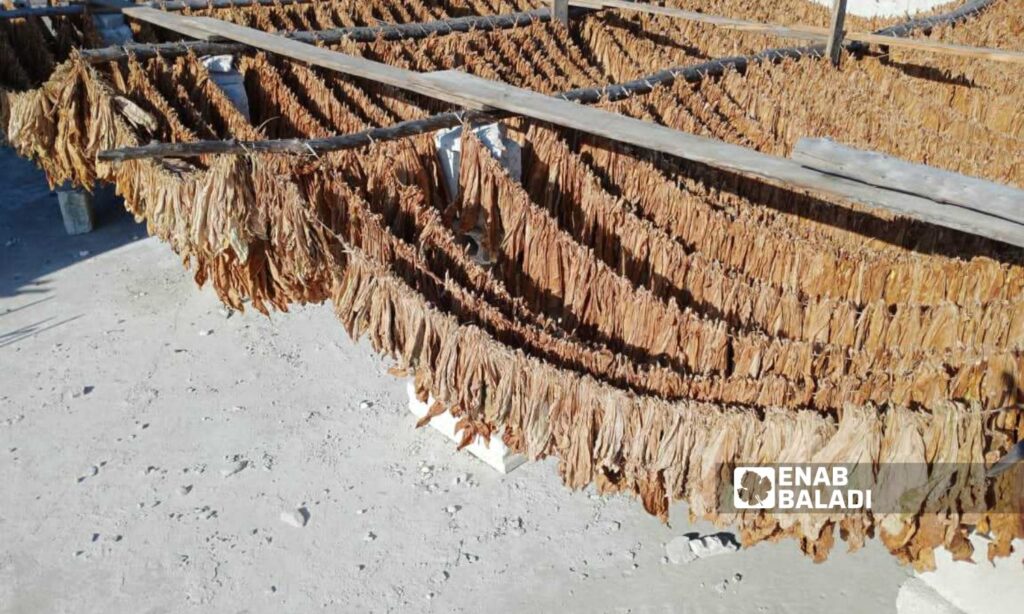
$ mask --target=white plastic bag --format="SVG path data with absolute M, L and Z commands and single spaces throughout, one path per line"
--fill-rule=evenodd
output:
M 249 121 L 250 113 L 247 96 L 242 75 L 234 69 L 234 58 L 230 55 L 219 55 L 217 56 L 205 56 L 201 58 L 201 62 L 208 71 L 215 84 L 219 87 L 243 116 Z

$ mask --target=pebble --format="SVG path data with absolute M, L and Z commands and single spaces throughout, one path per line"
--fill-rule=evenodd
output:
M 234 311 L 230 307 L 223 306 L 218 310 L 220 314 L 223 318 L 228 319 L 233 315 Z
M 303 507 L 300 507 L 295 510 L 282 512 L 280 516 L 281 521 L 296 528 L 301 528 L 306 526 L 310 518 L 310 514 L 307 508 Z
M 525 531 L 521 517 L 517 517 L 508 519 L 506 524 L 510 534 L 517 537 L 525 535 Z
M 360 408 L 364 410 L 371 408 L 373 405 L 373 403 L 365 400 L 360 403 Z
M 444 511 L 449 514 L 452 515 L 456 514 L 461 508 L 462 507 L 458 506 L 452 505 L 453 506 L 448 506 L 444 508 Z
M 74 389 L 65 394 L 65 399 L 76 399 L 89 394 L 94 390 L 94 386 L 90 385 L 86 385 L 79 388 Z
M 76 481 L 80 483 L 91 477 L 98 475 L 99 471 L 99 467 L 93 464 L 87 471 L 84 475 L 78 477 Z
M 203 337 L 212 335 L 214 330 L 210 329 L 199 330 L 199 336 L 203 336 Z
M 242 471 L 247 468 L 249 464 L 249 460 L 239 460 L 230 467 L 222 469 L 221 472 L 222 476 L 226 477 L 230 477 Z
M 365 514 L 368 510 L 364 508 L 363 509 L 359 509 L 354 512 L 358 515 L 361 515 Z
M 377 535 L 373 532 L 372 531 L 367 533 L 364 537 L 364 541 L 369 542 L 375 541 L 377 539 Z
M 180 496 L 184 496 L 189 494 L 192 490 L 193 486 L 191 485 L 185 485 L 178 487 L 177 492 Z
M 696 560 L 738 551 L 738 547 L 723 534 L 714 534 L 701 537 L 691 538 L 687 536 L 676 537 L 665 546 L 667 558 L 674 564 L 686 564 Z

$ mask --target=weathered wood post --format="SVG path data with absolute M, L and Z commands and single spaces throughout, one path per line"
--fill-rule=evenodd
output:
M 568 27 L 569 23 L 569 0 L 551 0 L 552 21 L 559 21 Z
M 82 189 L 65 184 L 57 190 L 58 202 L 64 226 L 67 234 L 74 235 L 87 233 L 93 231 L 95 218 L 93 203 L 93 195 Z
M 830 60 L 834 66 L 838 66 L 840 62 L 844 32 L 844 25 L 847 2 L 847 0 L 834 0 L 831 21 L 831 33 L 826 46 L 826 55 Z

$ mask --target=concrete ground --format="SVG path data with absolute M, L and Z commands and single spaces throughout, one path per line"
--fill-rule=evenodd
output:
M 876 543 L 851 556 L 840 545 L 825 564 L 814 564 L 789 540 L 680 565 L 666 561 L 665 543 L 688 532 L 712 533 L 710 525 L 688 526 L 682 506 L 674 507 L 671 526 L 662 524 L 629 497 L 600 498 L 562 486 L 553 461 L 530 463 L 504 478 L 430 429 L 415 430 L 402 383 L 385 373 L 388 366 L 365 345 L 349 340 L 326 306 L 299 308 L 288 314 L 227 313 L 209 290 L 197 290 L 173 253 L 111 205 L 102 210 L 96 232 L 70 238 L 62 229 L 55 199 L 36 170 L 4 149 L 0 161 L 0 612 L 225 612 L 398 611 L 479 612 L 819 612 L 836 606 L 847 612 L 894 612 L 900 588 L 912 577 Z M 936 598 L 915 580 L 911 603 Z

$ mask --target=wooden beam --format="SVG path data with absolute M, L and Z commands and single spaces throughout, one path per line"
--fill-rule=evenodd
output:
M 192 21 L 199 18 L 186 17 L 173 13 L 147 7 L 129 7 L 121 10 L 124 16 L 149 23 L 156 26 L 176 32 L 195 39 L 206 41 L 220 40 L 218 36 L 200 28 Z
M 156 0 L 140 4 L 167 11 L 181 11 L 187 7 L 194 10 L 229 8 L 251 6 L 267 6 L 301 4 L 310 4 L 315 0 L 169 0 L 163 1 Z
M 561 23 L 567 27 L 569 26 L 569 0 L 550 0 L 551 8 L 551 13 L 553 20 Z
M 786 25 L 765 23 L 719 16 L 623 0 L 570 0 L 570 5 L 598 9 L 607 8 L 667 16 L 711 25 L 727 29 L 801 40 L 808 40 L 826 44 L 830 41 L 832 32 L 830 28 L 801 25 Z M 901 28 L 898 32 L 887 29 L 878 33 L 848 32 L 844 34 L 843 41 L 919 50 L 933 53 L 1013 63 L 1024 64 L 1024 52 L 992 48 L 957 45 L 922 39 L 905 38 L 908 28 Z M 919 27 L 928 27 L 933 21 L 921 19 Z M 989 2 L 973 2 L 977 7 L 986 6 Z
M 620 10 L 638 12 L 680 18 L 690 21 L 705 23 L 721 26 L 726 25 L 765 25 L 754 22 L 669 7 L 665 7 L 646 3 L 623 0 L 569 0 L 569 5 L 598 10 L 612 8 Z
M 538 9 L 529 11 L 492 15 L 475 15 L 430 21 L 330 29 L 318 31 L 299 31 L 285 34 L 288 38 L 309 43 L 320 41 L 328 43 L 338 42 L 344 39 L 360 42 L 372 42 L 378 40 L 400 40 L 424 38 L 434 34 L 450 34 L 459 32 L 488 31 L 529 26 L 533 24 L 550 20 L 551 14 L 548 9 Z
M 843 47 L 845 19 L 846 14 L 847 0 L 833 0 L 830 32 L 827 41 L 825 54 L 834 66 L 839 66 L 841 56 Z
M 911 49 L 944 55 L 949 55 L 1017 64 L 1024 64 L 1024 52 L 995 48 L 966 46 L 939 42 L 926 39 L 903 38 L 869 33 L 846 33 L 847 40 L 879 45 L 883 47 L 891 47 Z
M 472 99 L 481 107 L 500 109 L 597 136 L 668 154 L 784 187 L 828 196 L 873 207 L 947 227 L 1024 247 L 1024 226 L 978 211 L 944 205 L 917 196 L 884 189 L 803 167 L 794 161 L 723 142 L 683 132 L 656 124 L 547 96 L 505 84 L 454 71 L 443 71 L 423 75 L 442 88 Z
M 907 161 L 876 152 L 860 150 L 822 138 L 800 138 L 790 157 L 806 167 L 849 178 L 871 185 L 922 196 L 937 202 L 964 208 L 1001 218 L 1015 224 L 1024 224 L 1024 190 L 986 180 Z
M 188 40 L 175 42 L 161 43 L 130 43 L 93 49 L 79 49 L 78 54 L 84 60 L 92 64 L 118 61 L 126 59 L 131 55 L 140 60 L 161 56 L 169 58 L 184 55 L 193 52 L 198 56 L 209 55 L 231 55 L 245 52 L 249 47 L 240 43 L 201 41 Z

